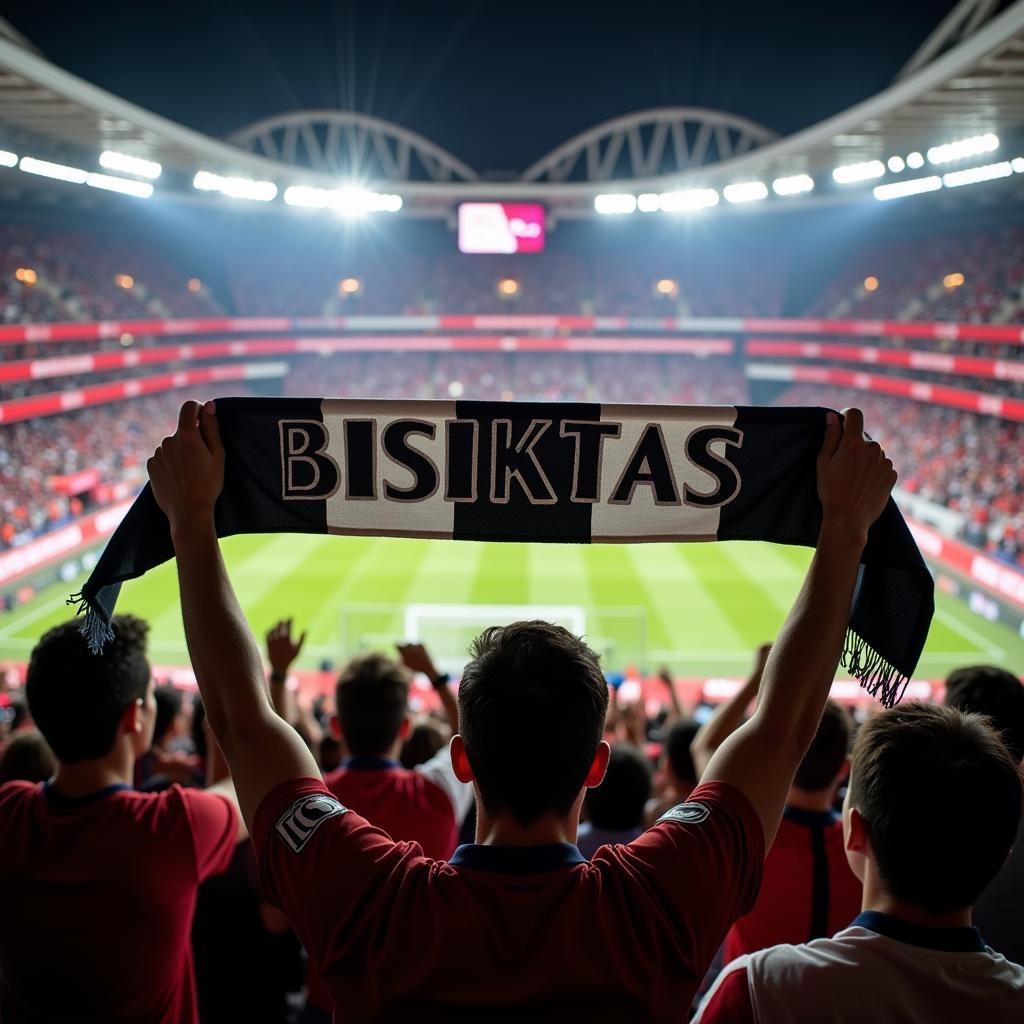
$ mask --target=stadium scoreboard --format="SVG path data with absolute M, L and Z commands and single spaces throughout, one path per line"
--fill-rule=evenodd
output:
M 463 202 L 458 207 L 458 244 L 460 252 L 474 254 L 500 254 L 542 252 L 545 244 L 545 208 L 540 203 Z

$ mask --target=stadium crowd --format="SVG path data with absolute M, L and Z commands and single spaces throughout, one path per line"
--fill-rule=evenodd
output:
M 961 515 L 959 537 L 1011 564 L 1024 567 L 1024 461 L 1010 454 L 1024 452 L 1024 424 L 897 398 L 867 395 L 856 391 L 812 385 L 797 385 L 780 396 L 780 403 L 796 405 L 825 405 L 838 408 L 857 403 L 875 426 L 878 438 L 901 468 L 900 488 Z
M 855 720 L 825 697 L 840 654 L 862 546 L 895 481 L 892 465 L 862 434 L 859 413 L 828 426 L 817 473 L 824 523 L 803 592 L 775 642 L 758 649 L 747 682 L 715 710 L 685 707 L 669 674 L 659 701 L 629 701 L 579 638 L 543 622 L 524 622 L 483 632 L 456 689 L 419 643 L 357 657 L 340 671 L 332 699 L 311 701 L 288 686 L 304 638 L 287 618 L 268 631 L 262 656 L 236 603 L 211 526 L 222 467 L 213 417 L 193 404 L 148 464 L 155 495 L 170 521 L 179 571 L 183 617 L 200 694 L 193 702 L 151 680 L 144 621 L 120 615 L 112 643 L 94 656 L 73 620 L 44 634 L 32 654 L 23 689 L 1 678 L 0 831 L 0 1013 L 5 1021 L 317 1021 L 535 1019 L 754 1021 L 1020 1019 L 1024 994 L 1024 847 L 1021 834 L 1024 685 L 1007 671 L 979 666 L 952 673 L 941 705 L 908 703 Z M 423 674 L 437 694 L 436 712 L 413 717 L 408 706 L 412 673 Z

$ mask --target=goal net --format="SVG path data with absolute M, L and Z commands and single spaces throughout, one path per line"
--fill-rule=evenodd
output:
M 458 675 L 467 662 L 472 641 L 488 626 L 503 625 L 518 621 L 538 619 L 561 625 L 577 636 L 583 636 L 591 647 L 600 654 L 607 671 L 620 670 L 627 665 L 645 665 L 647 646 L 647 612 L 641 608 L 593 608 L 577 605 L 415 603 L 406 605 L 372 604 L 346 606 L 342 611 L 339 644 L 341 658 L 347 658 L 366 650 L 393 652 L 396 642 L 417 641 L 426 644 L 438 668 Z

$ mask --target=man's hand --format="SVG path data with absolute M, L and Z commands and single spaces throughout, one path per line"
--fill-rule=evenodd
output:
M 215 413 L 215 403 L 211 401 L 202 406 L 197 401 L 186 401 L 180 409 L 177 430 L 173 436 L 165 438 L 146 464 L 155 500 L 167 516 L 173 534 L 191 524 L 212 522 L 214 506 L 223 486 L 224 474 L 224 450 Z
M 396 644 L 396 646 L 403 664 L 412 671 L 424 674 L 434 686 L 439 679 L 440 675 L 424 645 L 420 643 Z
M 292 637 L 292 619 L 278 621 L 266 634 L 266 646 L 272 674 L 284 676 L 300 654 L 308 633 L 304 631 L 296 642 Z
M 817 481 L 819 498 L 823 508 L 823 526 L 842 525 L 864 544 L 869 527 L 879 517 L 898 478 L 892 464 L 878 443 L 865 439 L 863 415 L 859 408 L 844 409 L 842 425 L 834 413 L 828 413 L 824 441 L 817 461 Z

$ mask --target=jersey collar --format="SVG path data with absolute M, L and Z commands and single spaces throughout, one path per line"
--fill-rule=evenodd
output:
M 458 847 L 449 861 L 453 866 L 501 874 L 520 875 L 534 875 L 568 868 L 587 862 L 575 845 L 568 843 L 555 843 L 543 845 L 519 847 L 466 844 Z
M 110 785 L 92 793 L 71 797 L 60 794 L 53 786 L 49 780 L 41 784 L 44 797 L 51 807 L 61 810 L 70 810 L 85 806 L 102 799 L 114 793 L 133 789 L 130 785 L 123 783 Z
M 835 812 L 831 810 L 817 811 L 807 810 L 790 806 L 786 806 L 783 813 L 785 818 L 795 824 L 807 827 L 825 827 L 835 824 L 841 817 Z
M 932 927 L 917 925 L 878 911 L 864 911 L 853 920 L 851 927 L 858 926 L 907 944 L 942 952 L 984 952 L 986 947 L 979 930 L 974 927 Z
M 375 755 L 354 755 L 344 759 L 341 763 L 340 767 L 350 770 L 388 770 L 403 767 L 399 761 Z

